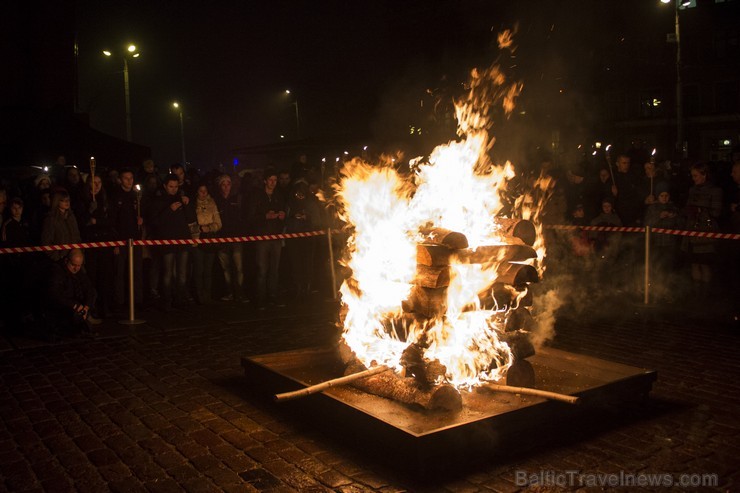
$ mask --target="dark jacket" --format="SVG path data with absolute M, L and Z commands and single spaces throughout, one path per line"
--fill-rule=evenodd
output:
M 120 240 L 133 239 L 141 239 L 141 228 L 139 228 L 137 221 L 138 216 L 137 193 L 134 189 L 127 192 L 119 187 L 113 195 L 110 201 L 109 214 L 111 225 L 116 233 L 116 239 Z
M 243 216 L 242 209 L 239 203 L 239 197 L 234 195 L 224 198 L 221 194 L 217 194 L 213 197 L 216 203 L 222 224 L 221 230 L 217 233 L 219 237 L 233 237 L 243 235 L 246 231 L 246 222 Z
M 92 306 L 95 300 L 95 291 L 87 275 L 81 270 L 76 274 L 71 273 L 62 263 L 55 263 L 51 267 L 48 289 L 48 300 L 52 309 L 73 309 L 74 305 L 79 304 Z
M 171 205 L 177 202 L 181 202 L 181 195 L 176 195 L 162 194 L 153 205 L 152 215 L 151 219 L 155 226 L 154 233 L 152 238 L 159 239 L 190 239 L 191 235 L 189 223 L 194 221 L 194 214 L 192 210 L 192 204 L 184 205 L 173 211 Z
M 260 235 L 267 234 L 278 234 L 283 233 L 284 221 L 279 219 L 272 219 L 268 220 L 266 217 L 268 211 L 279 212 L 285 212 L 285 203 L 283 197 L 276 191 L 269 197 L 263 188 L 255 191 L 250 198 L 248 210 L 248 216 L 250 224 L 250 229 L 252 233 Z
M 75 217 L 70 209 L 65 216 L 51 211 L 44 220 L 41 233 L 41 245 L 67 244 L 82 242 L 77 222 Z M 50 251 L 46 253 L 48 257 L 55 261 L 62 259 L 68 253 L 64 251 Z

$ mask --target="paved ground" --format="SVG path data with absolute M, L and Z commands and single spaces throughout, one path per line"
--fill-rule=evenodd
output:
M 322 303 L 309 310 L 262 314 L 225 304 L 165 313 L 150 311 L 139 314 L 148 323 L 129 327 L 107 321 L 98 340 L 66 340 L 54 345 L 17 337 L 3 340 L 0 355 L 0 491 L 266 491 L 333 492 L 392 491 L 512 492 L 523 489 L 517 482 L 524 474 L 532 481 L 538 476 L 551 485 L 532 485 L 529 491 L 579 490 L 579 485 L 570 486 L 561 474 L 575 469 L 582 473 L 669 474 L 716 474 L 718 486 L 711 488 L 687 488 L 682 491 L 740 491 L 740 393 L 738 353 L 740 334 L 735 327 L 705 313 L 691 315 L 674 307 L 669 314 L 622 300 L 611 314 L 592 306 L 579 312 L 561 311 L 554 346 L 631 365 L 656 369 L 659 377 L 647 406 L 623 414 L 596 416 L 568 438 L 498 463 L 491 463 L 423 485 L 399 471 L 387 469 L 358 451 L 326 436 L 298 417 L 288 415 L 247 397 L 240 357 L 325 343 L 335 339 L 334 307 Z M 626 487 L 623 491 L 677 489 Z M 580 491 L 602 491 L 601 486 L 580 487 Z

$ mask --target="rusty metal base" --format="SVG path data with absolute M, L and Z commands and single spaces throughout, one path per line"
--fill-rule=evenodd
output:
M 458 412 L 435 412 L 415 408 L 361 391 L 350 386 L 330 388 L 323 393 L 273 405 L 299 411 L 301 416 L 310 416 L 316 426 L 332 431 L 351 446 L 377 455 L 379 459 L 421 476 L 506 456 L 516 447 L 541 444 L 556 431 L 562 432 L 567 422 L 573 423 L 585 415 L 597 416 L 605 408 L 620 408 L 645 401 L 657 376 L 655 372 L 549 348 L 543 348 L 527 360 L 535 367 L 536 381 L 535 388 L 579 396 L 582 404 L 573 405 L 532 397 L 483 391 L 463 392 L 463 410 Z M 343 375 L 344 368 L 334 348 L 311 348 L 242 358 L 242 364 L 251 390 L 256 394 L 271 398 L 274 394 L 295 390 Z

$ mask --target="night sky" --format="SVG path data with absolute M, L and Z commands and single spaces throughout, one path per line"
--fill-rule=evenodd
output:
M 136 43 L 142 55 L 129 63 L 132 113 L 133 141 L 150 146 L 155 160 L 161 167 L 180 160 L 179 117 L 170 104 L 176 99 L 184 106 L 187 159 L 204 169 L 220 161 L 228 162 L 230 148 L 266 144 L 296 137 L 295 107 L 283 92 L 288 87 L 298 99 L 301 137 L 352 136 L 380 139 L 387 128 L 403 129 L 409 111 L 424 97 L 426 89 L 458 85 L 472 66 L 490 64 L 498 54 L 494 44 L 498 31 L 518 25 L 523 44 L 520 58 L 511 70 L 513 76 L 522 77 L 530 102 L 551 82 L 553 90 L 567 79 L 572 87 L 589 85 L 600 62 L 599 43 L 608 51 L 611 33 L 618 31 L 621 20 L 612 9 L 615 2 L 589 1 L 550 2 L 478 0 L 400 1 L 201 1 L 109 1 L 78 0 L 75 13 L 79 48 L 80 110 L 90 114 L 91 126 L 115 136 L 125 137 L 122 60 L 103 57 L 101 49 L 123 50 L 128 43 Z M 661 15 L 661 26 L 672 19 Z M 584 69 L 574 74 L 573 65 Z M 595 32 L 603 35 L 596 43 Z

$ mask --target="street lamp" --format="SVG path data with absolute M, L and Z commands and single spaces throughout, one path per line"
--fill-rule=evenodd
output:
M 122 55 L 124 66 L 123 72 L 124 76 L 125 109 L 126 123 L 126 137 L 128 142 L 132 141 L 131 130 L 131 122 L 130 99 L 129 82 L 128 57 L 134 58 L 138 58 L 140 55 L 135 45 L 131 44 Z M 114 53 L 109 50 L 103 50 L 103 54 L 107 57 L 112 57 Z
M 683 127 L 683 109 L 682 94 L 681 71 L 681 50 L 680 37 L 679 8 L 688 6 L 691 2 L 688 0 L 660 0 L 662 3 L 667 4 L 673 1 L 675 8 L 675 30 L 674 34 L 676 47 L 676 58 L 675 62 L 676 70 L 676 127 L 676 149 L 684 158 L 686 151 L 684 144 Z
M 181 140 L 182 162 L 183 166 L 187 164 L 186 157 L 185 142 L 184 129 L 183 114 L 182 109 L 179 103 L 176 101 L 172 103 L 172 107 L 177 110 L 179 114 L 180 130 Z
M 299 116 L 298 103 L 297 96 L 292 104 L 295 106 L 296 127 L 296 131 L 297 139 L 300 139 L 300 129 Z M 286 95 L 290 95 L 291 91 L 286 89 L 285 92 Z

